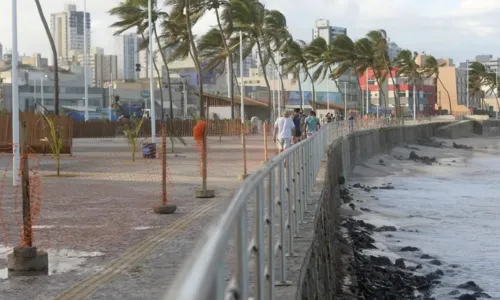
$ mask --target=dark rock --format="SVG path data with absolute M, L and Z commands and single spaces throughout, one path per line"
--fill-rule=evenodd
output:
M 417 161 L 430 165 L 432 165 L 432 163 L 436 163 L 437 161 L 435 157 L 422 156 L 418 156 L 413 150 L 409 155 L 409 160 Z
M 476 300 L 478 299 L 474 296 L 470 294 L 462 294 L 462 295 L 456 298 L 456 299 L 463 300 Z
M 390 185 L 384 185 L 379 187 L 379 189 L 390 190 L 396 189 L 395 188 L 395 187 L 389 184 Z
M 393 232 L 397 231 L 396 227 L 392 226 L 383 226 L 379 227 L 375 229 L 374 230 L 374 231 L 379 232 Z
M 458 286 L 457 287 L 457 288 L 462 289 L 464 289 L 476 292 L 482 292 L 482 289 L 473 281 L 469 281 Z
M 454 141 L 453 144 L 453 148 L 457 149 L 472 150 L 473 148 L 473 147 L 462 144 L 456 144 Z
M 443 143 L 442 142 L 438 142 L 431 138 L 426 137 L 422 137 L 417 139 L 417 144 L 421 145 L 422 146 L 437 148 L 441 148 L 443 147 Z
M 460 293 L 460 291 L 458 290 L 454 290 L 449 293 L 448 294 L 448 295 L 453 296 L 461 294 Z
M 381 165 L 385 166 L 385 164 L 384 160 L 380 159 L 379 161 L 379 165 Z
M 363 189 L 365 192 L 369 192 L 372 190 L 370 188 L 366 187 Z
M 422 264 L 419 264 L 414 268 L 418 269 L 422 269 L 423 265 L 422 267 Z
M 440 279 L 444 274 L 445 273 L 440 270 L 439 269 L 435 271 L 430 273 L 425 276 L 428 281 L 431 281 Z
M 346 181 L 345 177 L 343 176 L 339 176 L 338 179 L 338 184 L 340 185 L 344 185 Z
M 482 292 L 475 292 L 473 295 L 474 297 L 479 298 L 492 298 L 489 294 Z
M 428 262 L 430 263 L 430 264 L 438 266 L 442 265 L 442 264 L 439 260 L 435 259 L 432 260 Z
M 371 263 L 376 265 L 383 266 L 392 266 L 392 262 L 391 261 L 388 257 L 380 256 L 370 256 L 370 259 Z
M 384 236 L 388 238 L 392 238 L 395 237 L 391 234 L 388 234 Z
M 363 211 L 367 212 L 371 212 L 371 210 L 370 209 L 361 207 L 360 210 Z
M 355 204 L 351 203 L 349 205 L 353 211 L 354 209 L 355 211 Z
M 427 254 L 422 254 L 420 257 L 420 259 L 433 259 L 433 257 Z
M 406 267 L 404 260 L 405 259 L 400 258 L 398 260 L 397 258 L 394 265 L 399 268 L 403 269 L 407 268 Z
M 404 247 L 399 250 L 402 252 L 411 252 L 420 251 L 420 249 L 416 247 L 408 246 Z
M 357 188 L 362 188 L 363 187 L 360 183 L 356 183 L 352 185 L 354 186 L 352 187 Z
M 451 264 L 450 267 L 454 268 L 458 268 L 460 266 L 457 264 Z

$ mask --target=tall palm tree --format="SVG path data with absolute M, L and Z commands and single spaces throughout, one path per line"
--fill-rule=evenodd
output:
M 440 67 L 446 66 L 445 65 L 445 63 L 440 64 L 436 58 L 431 55 L 426 58 L 424 63 L 423 66 L 423 72 L 426 76 L 435 78 L 434 79 L 435 91 L 436 96 L 437 94 L 438 84 L 439 82 L 447 94 L 449 102 L 449 114 L 452 115 L 452 107 L 451 98 L 450 94 L 448 90 L 441 80 L 440 76 L 440 70 L 439 72 Z
M 382 97 L 385 110 L 384 108 L 384 114 L 386 114 L 387 108 L 387 103 L 385 95 L 382 88 L 381 83 L 386 80 L 386 74 L 385 69 L 378 58 L 372 42 L 367 38 L 361 38 L 355 42 L 355 49 L 357 50 L 358 56 L 357 66 L 358 72 L 369 69 L 373 70 L 374 75 L 378 86 L 379 92 L 379 105 Z
M 343 74 L 350 72 L 356 77 L 359 87 L 361 88 L 360 76 L 367 70 L 369 66 L 367 64 L 363 64 L 360 57 L 359 50 L 354 42 L 346 35 L 339 35 L 332 41 L 332 47 L 334 50 L 333 60 L 336 65 L 332 73 L 332 78 L 339 78 Z
M 306 51 L 306 57 L 309 63 L 309 68 L 315 69 L 311 75 L 308 70 L 306 75 L 311 79 L 313 88 L 313 106 L 316 110 L 315 104 L 316 106 L 315 91 L 314 82 L 320 80 L 324 80 L 327 74 L 331 74 L 334 63 L 334 51 L 332 45 L 328 45 L 325 39 L 320 37 L 315 39 L 307 46 Z M 338 84 L 338 82 L 335 78 L 334 82 L 337 87 L 338 91 L 343 94 Z
M 394 60 L 394 66 L 398 68 L 397 76 L 403 76 L 408 78 L 408 84 L 412 84 L 415 87 L 417 83 L 417 81 L 421 80 L 421 70 L 420 66 L 416 62 L 416 58 L 418 55 L 418 53 L 407 50 L 401 50 L 397 55 Z M 414 87 L 413 94 L 416 91 Z M 417 96 L 414 94 L 413 97 Z M 416 107 L 413 108 L 416 110 Z
M 269 59 L 265 58 L 265 51 L 264 36 L 267 10 L 266 10 L 264 5 L 257 0 L 230 0 L 227 8 L 228 10 L 225 14 L 230 16 L 232 23 L 232 30 L 237 31 L 242 31 L 245 43 L 250 47 L 257 46 L 257 51 L 268 93 L 269 120 L 273 120 L 273 116 L 274 114 L 271 101 L 271 89 L 266 69 L 267 63 Z
M 57 117 L 59 114 L 59 89 L 60 91 L 59 84 L 59 76 L 57 51 L 54 40 L 46 19 L 41 5 L 39 0 L 35 0 L 39 16 L 41 20 L 50 44 L 53 58 L 54 70 L 54 112 Z
M 475 98 L 481 108 L 483 107 L 484 97 L 484 92 L 482 88 L 486 83 L 486 79 L 488 72 L 486 68 L 482 63 L 478 62 L 472 62 L 469 66 L 469 92 L 473 98 Z
M 395 103 L 396 108 L 400 107 L 399 93 L 397 85 L 392 72 L 392 68 L 388 53 L 388 46 L 389 46 L 387 33 L 383 28 L 378 30 L 373 30 L 367 33 L 366 37 L 372 42 L 375 55 L 378 60 L 379 67 L 385 68 L 390 77 L 393 84 L 394 91 Z
M 146 29 L 150 27 L 149 18 L 148 0 L 124 0 L 109 11 L 110 15 L 118 17 L 119 21 L 112 24 L 111 27 L 116 28 L 114 35 L 119 35 L 130 29 L 135 29 L 142 38 L 141 48 L 145 49 L 148 48 L 150 36 L 145 36 Z M 152 0 L 152 4 L 153 8 L 152 13 L 152 30 L 154 38 L 159 50 L 161 58 L 166 70 L 168 88 L 170 103 L 170 117 L 173 118 L 173 102 L 171 88 L 170 73 L 165 54 L 161 45 L 156 26 L 157 21 L 161 21 L 164 19 L 168 18 L 168 14 L 162 11 L 158 8 L 156 0 Z M 163 102 L 163 88 L 160 83 L 160 90 L 162 117 L 162 121 L 164 121 Z M 155 59 L 153 59 L 153 64 L 159 80 L 161 84 L 161 75 Z M 154 55 L 150 53 L 149 55 Z
M 488 87 L 488 93 L 492 93 L 495 97 L 498 111 L 500 112 L 500 105 L 498 97 L 498 95 L 500 88 L 500 77 L 495 73 L 488 73 L 485 79 L 486 82 Z
M 283 57 L 281 58 L 280 65 L 284 67 L 284 73 L 287 74 L 291 73 L 294 80 L 298 80 L 299 90 L 300 95 L 301 99 L 300 104 L 300 108 L 303 109 L 302 104 L 303 101 L 302 96 L 302 88 L 300 74 L 303 69 L 308 75 L 308 62 L 306 58 L 306 50 L 307 44 L 301 40 L 297 40 L 289 39 L 283 49 Z

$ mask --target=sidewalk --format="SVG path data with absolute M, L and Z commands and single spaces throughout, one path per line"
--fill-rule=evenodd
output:
M 208 187 L 215 190 L 216 197 L 212 199 L 195 199 L 194 192 L 201 184 L 199 168 L 199 154 L 192 139 L 188 138 L 188 148 L 176 144 L 177 154 L 168 153 L 168 172 L 171 179 L 168 189 L 170 203 L 176 204 L 178 208 L 174 215 L 154 215 L 152 207 L 160 201 L 160 164 L 158 160 L 144 160 L 140 152 L 133 164 L 124 139 L 97 140 L 87 139 L 75 140 L 74 158 L 63 158 L 61 170 L 67 176 L 60 178 L 52 177 L 54 170 L 53 160 L 48 157 L 36 157 L 40 160 L 41 198 L 41 218 L 37 221 L 35 229 L 35 244 L 50 253 L 50 276 L 0 279 L 0 293 L 4 299 L 155 299 L 161 296 L 208 223 L 216 216 L 226 197 L 241 183 L 237 178 L 243 172 L 241 141 L 239 137 L 223 137 L 221 143 L 218 137 L 211 137 L 209 141 L 208 160 Z M 11 217 L 17 208 L 10 199 L 16 198 L 18 190 L 12 187 L 8 170 L 1 175 L 6 177 L 0 197 L 4 218 L 2 226 L 7 229 L 8 247 L 15 246 L 19 237 L 17 220 Z M 258 168 L 264 157 L 263 136 L 247 137 L 247 156 L 249 172 Z M 0 278 L 6 275 L 4 258 L 10 249 L 0 247 Z M 6 155 L 0 157 L 2 167 L 8 166 L 10 157 Z M 275 150 L 269 137 L 269 149 Z

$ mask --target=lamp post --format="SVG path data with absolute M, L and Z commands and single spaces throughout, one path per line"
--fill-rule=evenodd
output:
M 467 114 L 468 116 L 470 111 L 469 106 L 469 62 L 470 61 L 466 60 L 466 100 L 467 110 Z
M 150 110 L 151 122 L 151 128 L 152 142 L 155 143 L 156 141 L 156 127 L 155 104 L 154 95 L 153 72 L 153 35 L 152 28 L 153 24 L 152 17 L 152 0 L 148 0 L 148 21 L 149 27 L 148 25 L 149 37 L 149 69 L 150 77 L 149 75 L 150 81 L 150 98 L 151 106 Z
M 83 24 L 84 46 L 84 83 L 85 115 L 85 122 L 89 121 L 89 111 L 88 90 L 88 60 L 87 39 L 87 17 L 86 0 L 84 0 L 84 14 L 83 18 L 84 20 Z
M 344 120 L 347 120 L 347 81 L 345 81 L 344 84 Z
M 20 182 L 20 148 L 19 125 L 19 94 L 18 61 L 18 52 L 17 29 L 17 0 L 12 0 L 12 60 L 11 64 L 12 80 L 12 123 L 13 145 L 13 185 L 18 186 Z

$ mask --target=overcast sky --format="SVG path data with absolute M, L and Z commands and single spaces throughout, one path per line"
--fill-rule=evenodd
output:
M 330 20 L 331 25 L 346 27 L 351 38 L 361 38 L 368 30 L 383 28 L 388 32 L 390 39 L 402 47 L 421 52 L 425 51 L 438 57 L 452 57 L 456 63 L 479 54 L 487 54 L 500 55 L 500 0 L 291 0 L 265 0 L 264 2 L 268 8 L 281 10 L 287 18 L 290 31 L 295 38 L 310 40 L 315 20 L 321 18 Z M 46 57 L 50 56 L 50 48 L 33 0 L 18 0 L 18 27 L 19 53 L 29 55 L 39 52 Z M 113 30 L 108 27 L 115 20 L 107 15 L 107 11 L 118 4 L 121 0 L 87 0 L 87 9 L 92 18 L 92 46 L 104 47 L 106 53 L 113 53 Z M 0 42 L 7 48 L 11 48 L 11 0 L 2 0 L 0 8 Z M 79 10 L 83 10 L 83 0 L 72 1 L 58 0 L 40 0 L 44 8 L 46 17 L 50 23 L 50 13 L 62 11 L 65 3 L 76 3 Z M 200 34 L 216 24 L 215 19 L 212 15 L 207 15 L 195 26 L 195 32 Z

